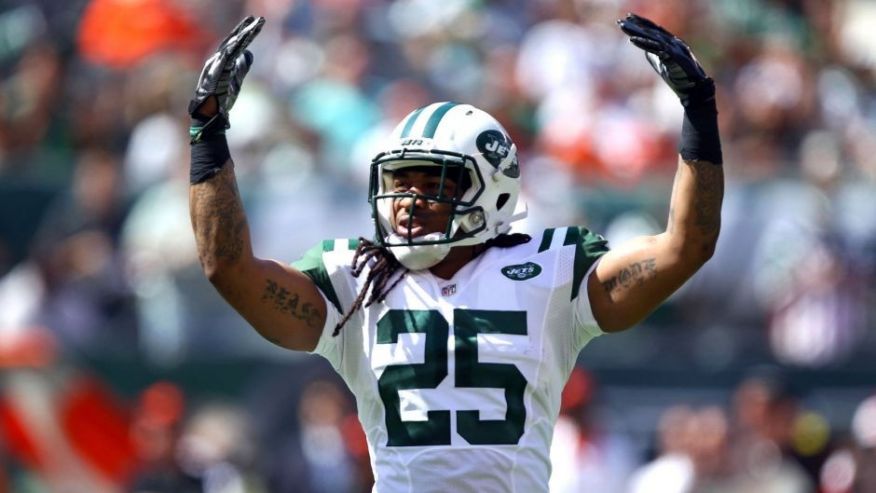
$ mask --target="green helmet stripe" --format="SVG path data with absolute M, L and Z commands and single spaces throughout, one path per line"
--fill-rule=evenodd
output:
M 421 113 L 424 108 L 419 108 L 411 113 L 408 117 L 404 127 L 400 136 L 401 138 L 405 138 L 409 136 L 411 130 L 420 113 Z
M 449 110 L 458 104 L 451 102 L 446 102 L 437 108 L 432 114 L 427 122 L 422 135 L 423 138 L 433 138 L 439 124 L 441 120 Z

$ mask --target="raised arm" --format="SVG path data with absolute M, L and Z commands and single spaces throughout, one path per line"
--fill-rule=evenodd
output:
M 310 278 L 290 267 L 275 261 L 258 259 L 253 254 L 248 225 L 238 191 L 233 167 L 224 134 L 228 124 L 228 114 L 253 59 L 246 47 L 260 30 L 265 19 L 248 17 L 241 22 L 223 42 L 216 53 L 207 61 L 188 111 L 193 116 L 190 203 L 190 213 L 201 264 L 206 276 L 227 302 L 233 307 L 264 337 L 276 345 L 295 350 L 314 350 L 326 321 L 326 305 L 317 288 Z
M 674 182 L 666 231 L 656 236 L 638 238 L 606 253 L 588 280 L 588 293 L 594 315 L 601 328 L 609 332 L 627 329 L 642 320 L 690 278 L 713 254 L 720 230 L 720 214 L 724 188 L 721 149 L 718 133 L 714 83 L 706 75 L 685 43 L 651 21 L 631 14 L 618 23 L 634 45 L 646 51 L 647 60 L 678 95 L 685 110 L 678 167 Z

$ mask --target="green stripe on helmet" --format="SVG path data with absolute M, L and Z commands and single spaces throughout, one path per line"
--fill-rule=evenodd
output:
M 423 138 L 433 138 L 441 120 L 449 110 L 457 105 L 457 103 L 447 102 L 438 107 L 432 114 L 427 122 L 422 135 Z
M 410 132 L 416 121 L 419 115 L 423 110 L 425 108 L 419 108 L 411 113 L 408 117 L 406 121 L 405 125 L 400 136 L 401 138 L 405 138 L 409 136 Z

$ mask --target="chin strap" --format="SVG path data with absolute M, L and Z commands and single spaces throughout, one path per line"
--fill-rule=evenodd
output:
M 528 204 L 524 201 L 517 202 L 522 205 L 522 210 L 517 211 L 509 218 L 508 222 L 509 224 L 522 219 L 526 218 L 528 215 Z
M 402 265 L 409 270 L 414 271 L 426 269 L 431 267 L 437 264 L 446 258 L 449 253 L 452 246 L 451 244 L 403 245 L 397 244 L 405 240 L 396 234 L 391 234 L 388 238 L 386 243 L 398 245 L 389 247 L 391 252 Z M 442 235 L 439 233 L 432 233 L 422 238 L 427 241 L 439 239 Z
M 413 271 L 427 269 L 437 264 L 446 258 L 452 247 L 461 246 L 469 246 L 483 244 L 487 241 L 482 237 L 472 237 L 456 240 L 451 243 L 431 244 L 416 244 L 409 245 L 405 244 L 407 239 L 392 232 L 386 239 L 385 243 L 396 258 L 406 269 Z M 512 222 L 528 217 L 528 206 L 523 201 L 522 208 L 509 218 L 508 222 L 497 226 L 494 237 L 508 233 Z M 436 241 L 441 239 L 443 235 L 439 233 L 431 233 L 422 237 L 421 241 Z M 501 231 L 503 225 L 505 230 Z
M 509 218 L 507 222 L 499 224 L 495 227 L 492 238 L 509 233 L 511 229 L 511 224 L 516 221 L 526 218 L 528 215 L 528 207 L 525 202 L 520 202 L 518 208 L 522 207 L 522 209 L 518 210 Z M 486 243 L 490 239 L 485 239 L 481 236 L 474 236 L 467 238 L 461 239 L 453 242 L 452 246 L 468 246 Z

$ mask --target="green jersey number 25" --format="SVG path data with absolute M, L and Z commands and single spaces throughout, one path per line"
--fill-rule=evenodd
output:
M 471 445 L 504 445 L 517 444 L 523 433 L 526 414 L 523 398 L 528 381 L 514 364 L 482 363 L 478 361 L 477 335 L 492 333 L 527 335 L 526 314 L 522 311 L 502 311 L 454 309 L 455 351 L 455 387 L 460 388 L 499 388 L 504 390 L 507 408 L 504 420 L 481 420 L 479 410 L 456 410 L 457 432 Z M 379 392 L 385 408 L 388 439 L 388 446 L 414 446 L 451 445 L 450 410 L 429 410 L 425 421 L 401 421 L 399 390 L 437 388 L 448 375 L 448 351 L 449 323 L 437 310 L 394 310 L 387 311 L 377 324 L 377 344 L 396 344 L 400 333 L 425 333 L 424 363 L 387 366 L 378 381 Z

